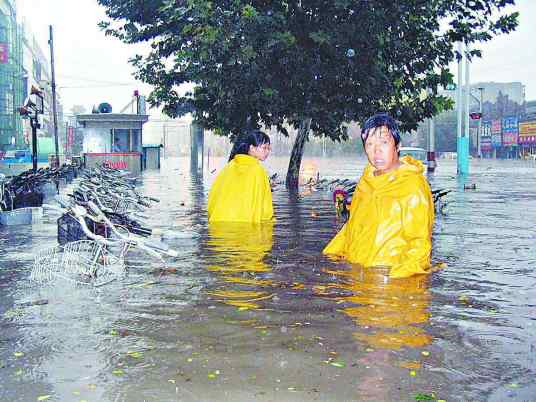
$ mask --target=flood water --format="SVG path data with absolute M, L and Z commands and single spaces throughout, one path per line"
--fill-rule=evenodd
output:
M 191 176 L 188 159 L 165 159 L 161 170 L 144 172 L 142 191 L 162 200 L 147 213 L 150 226 L 162 229 L 164 240 L 179 251 L 178 258 L 169 258 L 165 267 L 134 252 L 127 277 L 97 289 L 75 287 L 60 281 L 44 285 L 28 280 L 35 251 L 56 245 L 55 214 L 32 226 L 0 227 L 0 401 L 302 401 L 413 401 L 418 400 L 473 401 L 536 401 L 536 226 L 536 164 L 519 161 L 472 161 L 471 175 L 464 183 L 457 178 L 455 161 L 442 161 L 431 180 L 432 188 L 452 188 L 446 216 L 437 216 L 434 230 L 433 259 L 437 271 L 428 276 L 391 280 L 382 269 L 368 269 L 324 258 L 320 252 L 339 227 L 329 191 L 303 192 L 298 200 L 290 197 L 282 187 L 273 192 L 277 221 L 272 225 L 207 227 L 206 194 L 224 159 L 212 160 L 202 176 Z M 358 178 L 365 161 L 349 158 L 327 160 L 305 158 L 303 165 L 309 173 L 319 171 L 321 177 Z M 283 174 L 288 160 L 274 157 L 267 161 L 268 171 Z M 464 185 L 477 188 L 464 191 Z

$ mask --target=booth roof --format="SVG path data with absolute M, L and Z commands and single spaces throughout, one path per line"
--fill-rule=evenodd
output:
M 149 115 L 141 114 L 135 114 L 113 113 L 96 113 L 94 114 L 82 114 L 75 116 L 78 122 L 90 121 L 95 122 L 115 122 L 122 121 L 139 122 L 144 123 L 148 121 Z

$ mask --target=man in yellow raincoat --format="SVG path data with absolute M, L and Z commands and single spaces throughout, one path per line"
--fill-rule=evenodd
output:
M 270 139 L 266 134 L 258 130 L 253 130 L 239 137 L 235 143 L 228 163 L 218 175 L 211 188 L 208 199 L 208 210 L 209 222 L 235 222 L 256 223 L 272 220 L 274 215 L 271 189 L 268 174 L 260 162 L 265 160 L 268 156 L 270 151 Z
M 362 139 L 369 162 L 355 190 L 350 208 L 350 218 L 340 231 L 323 250 L 324 254 L 339 256 L 352 263 L 356 263 L 366 266 L 379 266 L 390 267 L 390 277 L 397 278 L 427 273 L 430 269 L 432 227 L 434 219 L 434 207 L 430 188 L 423 174 L 424 168 L 422 163 L 408 156 L 399 159 L 399 151 L 400 135 L 395 121 L 388 114 L 380 113 L 369 118 L 365 123 L 362 130 Z

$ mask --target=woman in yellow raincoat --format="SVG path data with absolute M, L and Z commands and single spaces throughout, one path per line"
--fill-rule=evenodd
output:
M 253 130 L 238 138 L 233 147 L 228 163 L 216 178 L 209 193 L 208 202 L 208 210 L 209 222 L 241 222 L 258 223 L 265 221 L 272 220 L 274 216 L 271 189 L 267 172 L 259 161 L 264 161 L 270 153 L 270 138 L 264 133 L 258 130 Z
M 426 273 L 430 271 L 431 240 L 434 212 L 433 200 L 429 186 L 423 174 L 424 167 L 422 163 L 407 156 L 398 159 L 400 136 L 395 120 L 386 114 L 380 113 L 369 118 L 365 123 L 362 130 L 362 139 L 369 162 L 355 190 L 350 208 L 350 218 L 340 231 L 323 250 L 324 254 L 339 256 L 352 263 L 356 263 L 366 266 L 383 266 L 390 267 L 390 277 L 397 278 Z

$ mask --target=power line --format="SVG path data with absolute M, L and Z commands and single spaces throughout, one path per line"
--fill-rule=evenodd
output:
M 118 84 L 97 85 L 79 86 L 60 86 L 57 88 L 64 89 L 79 89 L 104 88 L 112 87 L 129 86 L 136 86 L 140 84 L 132 83 L 120 83 Z
M 97 80 L 89 78 L 83 77 L 72 76 L 68 75 L 65 75 L 61 74 L 63 75 L 58 75 L 64 78 L 71 79 L 79 81 L 92 82 L 106 84 L 117 84 L 117 82 L 101 80 Z M 126 85 L 129 84 L 134 84 L 132 83 L 118 83 Z

